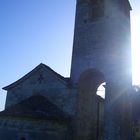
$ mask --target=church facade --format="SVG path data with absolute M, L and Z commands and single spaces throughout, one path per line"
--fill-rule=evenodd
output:
M 72 59 L 71 72 L 70 77 L 66 78 L 60 75 L 44 64 L 40 64 L 30 72 L 15 82 L 2 89 L 7 90 L 7 96 L 5 110 L 0 113 L 0 136 L 2 140 L 72 140 L 137 140 L 136 136 L 133 135 L 133 125 L 137 117 L 132 117 L 132 112 L 134 103 L 131 99 L 132 92 L 131 68 L 130 15 L 131 6 L 128 0 L 77 0 L 74 38 Z M 105 89 L 105 99 L 98 95 L 97 94 L 98 87 L 103 83 L 107 83 L 104 85 Z
M 36 68 L 20 79 L 9 86 L 2 88 L 8 91 L 7 94 L 6 106 L 4 111 L 0 112 L 0 135 L 3 140 L 10 140 L 8 139 L 16 140 L 14 139 L 21 140 L 38 140 L 42 139 L 42 140 L 46 139 L 55 140 L 70 140 L 74 139 L 75 131 L 77 119 L 75 118 L 77 109 L 77 105 L 78 89 L 72 85 L 69 78 L 65 78 L 60 75 L 47 66 L 43 64 L 39 64 Z M 96 115 L 96 120 L 98 120 L 98 127 L 100 133 L 100 137 L 103 138 L 103 116 L 104 100 L 96 94 L 95 101 L 98 106 L 98 119 Z

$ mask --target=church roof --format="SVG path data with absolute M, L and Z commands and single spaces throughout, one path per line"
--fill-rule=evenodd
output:
M 69 115 L 68 115 L 61 110 L 54 104 L 50 102 L 47 98 L 41 95 L 35 95 L 31 97 L 28 97 L 30 98 L 24 100 L 19 103 L 8 108 L 1 112 L 0 113 L 0 118 L 1 116 L 14 117 L 22 117 L 38 119 L 42 119 L 57 120 L 68 120 L 70 118 Z
M 48 66 L 42 63 L 41 63 L 31 71 L 21 78 L 15 82 L 5 87 L 3 87 L 4 90 L 8 90 L 18 85 L 23 82 L 34 74 L 41 69 L 44 68 L 49 71 L 56 77 L 58 77 L 56 78 L 64 84 L 67 85 L 69 84 L 69 78 L 66 78 L 62 76 L 56 72 Z

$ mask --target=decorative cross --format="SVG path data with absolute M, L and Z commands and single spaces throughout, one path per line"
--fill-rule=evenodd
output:
M 39 84 L 43 84 L 42 83 L 44 80 L 44 78 L 42 74 L 40 74 L 38 80 Z

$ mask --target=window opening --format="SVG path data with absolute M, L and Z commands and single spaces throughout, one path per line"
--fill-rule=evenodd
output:
M 101 84 L 98 88 L 96 94 L 100 96 L 105 99 L 105 87 L 106 83 L 105 82 Z
M 91 6 L 92 4 L 90 14 L 91 20 L 96 20 L 96 19 L 104 16 L 104 4 L 103 0 L 102 1 L 100 0 L 92 0 L 91 4 L 92 2 Z

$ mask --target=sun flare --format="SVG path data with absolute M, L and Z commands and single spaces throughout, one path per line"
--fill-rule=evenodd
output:
M 140 85 L 140 19 L 138 17 L 134 16 L 132 16 L 131 25 L 132 42 L 132 73 L 133 85 Z

